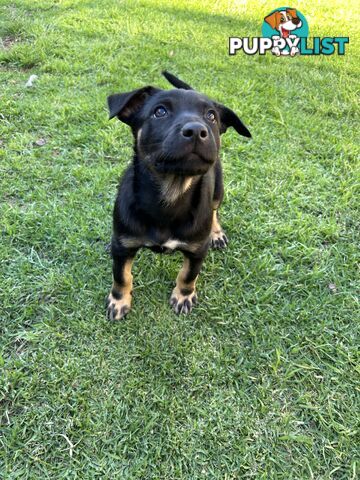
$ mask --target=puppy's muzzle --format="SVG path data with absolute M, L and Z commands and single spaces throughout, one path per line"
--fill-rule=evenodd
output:
M 292 22 L 294 25 L 298 25 L 301 21 L 300 18 L 296 17 L 294 18 L 292 18 Z

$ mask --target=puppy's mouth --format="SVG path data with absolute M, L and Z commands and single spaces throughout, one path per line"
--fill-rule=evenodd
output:
M 206 156 L 200 152 L 196 151 L 198 150 L 194 150 L 184 157 L 187 162 L 196 162 L 200 160 L 201 161 L 205 163 L 210 165 L 214 163 L 215 159 Z
M 200 175 L 206 173 L 215 160 L 204 156 L 197 152 L 193 151 L 186 155 L 177 157 L 165 154 L 159 155 L 153 162 L 154 169 L 159 173 L 170 173 L 179 176 L 191 176 Z
M 218 144 L 212 134 L 205 140 L 198 138 L 191 139 L 180 134 L 178 124 L 175 128 L 171 129 L 164 139 L 160 142 L 150 144 L 146 142 L 140 147 L 144 154 L 145 162 L 151 170 L 160 174 L 172 174 L 178 176 L 193 176 L 205 174 L 217 159 L 218 151 Z

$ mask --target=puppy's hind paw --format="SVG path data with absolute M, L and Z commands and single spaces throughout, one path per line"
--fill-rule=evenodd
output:
M 228 239 L 224 232 L 221 230 L 219 231 L 212 231 L 210 235 L 211 243 L 211 248 L 216 249 L 223 249 L 227 247 L 228 243 Z
M 191 312 L 192 308 L 197 302 L 197 298 L 195 290 L 190 293 L 181 292 L 178 287 L 175 287 L 172 293 L 170 300 L 170 304 L 177 315 L 182 313 L 187 314 Z

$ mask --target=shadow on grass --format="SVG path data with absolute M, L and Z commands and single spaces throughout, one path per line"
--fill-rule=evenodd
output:
M 174 17 L 176 21 L 183 22 L 194 22 L 203 24 L 204 23 L 219 27 L 223 27 L 232 24 L 239 29 L 245 27 L 248 29 L 254 29 L 260 33 L 262 21 L 261 17 L 257 18 L 253 18 L 247 15 L 246 18 L 233 15 L 203 12 L 199 10 L 191 8 L 186 9 L 178 6 L 171 5 L 171 2 L 165 5 L 155 5 L 151 2 L 143 1 L 141 2 L 130 2 L 124 5 L 118 5 L 120 11 L 121 11 L 120 7 L 125 7 L 124 11 L 134 8 L 137 12 L 141 7 L 151 13 L 158 11 L 159 16 L 166 14 Z M 89 1 L 87 2 L 82 2 L 81 4 L 82 10 L 87 9 L 92 10 L 94 6 L 96 11 L 98 7 L 99 3 L 95 1 Z M 249 32 L 242 30 L 244 35 Z M 112 17 L 112 11 L 108 14 Z M 114 4 L 113 10 L 117 4 Z M 101 13 L 103 13 L 103 5 L 102 8 Z

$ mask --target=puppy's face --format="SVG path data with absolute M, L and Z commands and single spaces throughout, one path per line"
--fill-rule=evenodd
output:
M 191 90 L 180 90 L 161 91 L 150 97 L 141 110 L 138 117 L 137 146 L 140 156 L 147 162 L 148 166 L 160 173 L 169 173 L 181 176 L 191 176 L 205 173 L 216 160 L 218 156 L 220 144 L 219 114 L 215 104 L 203 95 Z
M 110 118 L 117 116 L 122 121 L 131 126 L 135 139 L 138 156 L 152 170 L 160 174 L 171 174 L 187 177 L 206 173 L 218 157 L 220 145 L 220 135 L 225 132 L 228 127 L 233 126 L 241 135 L 250 136 L 249 132 L 234 112 L 226 107 L 191 89 L 162 90 L 151 87 L 145 87 L 128 93 L 111 95 L 108 99 Z

